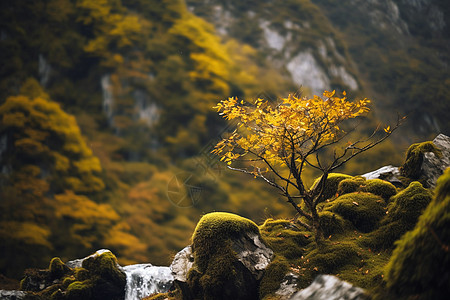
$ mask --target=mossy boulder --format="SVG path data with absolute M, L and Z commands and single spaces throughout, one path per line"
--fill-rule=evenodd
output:
M 73 269 L 62 262 L 60 258 L 53 258 L 49 265 L 49 269 L 43 270 L 29 270 L 25 273 L 25 277 L 22 281 L 21 289 L 32 293 L 27 296 L 30 299 L 75 300 L 99 300 L 101 299 L 122 300 L 125 295 L 126 275 L 120 268 L 115 257 L 109 250 L 100 254 L 96 253 L 83 260 L 82 267 Z
M 387 181 L 379 179 L 372 179 L 366 181 L 364 187 L 365 191 L 382 197 L 385 201 L 387 204 L 392 196 L 396 195 L 397 191 L 396 187 L 391 183 Z
M 432 141 L 426 141 L 428 142 L 416 143 L 411 145 L 408 149 L 406 155 L 405 163 L 400 167 L 401 174 L 406 177 L 413 180 L 419 180 L 422 174 L 421 172 L 425 152 L 433 152 L 437 157 L 441 156 L 441 150 L 434 145 Z
M 234 214 L 226 213 L 211 213 L 203 216 L 198 223 L 194 232 L 192 239 L 193 243 L 192 246 L 194 258 L 194 263 L 187 275 L 187 283 L 192 295 L 182 295 L 187 298 L 202 299 L 258 299 L 258 285 L 259 279 L 257 274 L 258 270 L 249 268 L 241 255 L 245 252 L 240 248 L 250 240 L 255 242 L 255 248 L 260 235 L 258 226 L 252 221 Z M 274 253 L 269 248 L 270 256 Z
M 71 270 L 71 269 L 64 264 L 59 257 L 54 257 L 50 262 L 49 268 L 50 274 L 50 276 L 54 279 L 58 279 L 62 277 L 66 274 L 72 271 Z
M 352 178 L 344 179 L 339 183 L 337 191 L 337 195 L 342 195 L 357 192 L 368 192 L 381 197 L 388 203 L 390 198 L 397 193 L 396 187 L 391 183 L 387 181 L 380 179 L 372 179 L 366 180 L 362 177 L 354 177 Z
M 349 229 L 349 222 L 339 215 L 330 211 L 323 211 L 319 213 L 319 221 L 322 228 L 324 232 L 324 236 L 327 237 L 331 235 L 344 233 L 345 231 Z
M 324 205 L 323 207 L 324 211 L 335 213 L 350 221 L 357 229 L 363 232 L 369 232 L 375 229 L 380 219 L 385 215 L 384 200 L 380 197 L 370 193 L 363 193 L 357 192 L 340 196 L 331 202 Z
M 408 232 L 396 243 L 396 247 L 386 268 L 386 274 L 385 279 L 389 290 L 396 298 L 421 299 L 448 299 L 450 293 L 450 194 L 448 189 L 450 182 L 450 171 L 449 169 L 439 178 L 436 196 L 420 217 L 416 225 L 413 230 Z
M 432 199 L 432 195 L 430 191 L 424 188 L 421 183 L 416 181 L 411 183 L 408 187 L 391 198 L 391 201 L 387 208 L 386 215 L 380 222 L 380 227 L 376 230 L 367 235 L 362 239 L 362 243 L 375 249 L 387 249 L 392 247 L 394 242 L 400 238 L 403 234 L 414 227 L 419 217 Z
M 356 192 L 361 190 L 362 189 L 360 188 L 365 186 L 365 179 L 361 177 L 355 177 L 351 178 L 343 179 L 343 180 L 339 182 L 337 192 L 338 195 L 341 195 Z
M 329 173 L 325 184 L 325 188 L 322 195 L 321 200 L 322 201 L 335 197 L 337 192 L 339 183 L 343 180 L 352 178 L 352 176 L 344 174 L 338 173 Z M 319 178 L 316 178 L 311 188 L 312 189 L 314 189 L 318 188 L 318 185 L 320 181 L 321 177 L 317 177 Z

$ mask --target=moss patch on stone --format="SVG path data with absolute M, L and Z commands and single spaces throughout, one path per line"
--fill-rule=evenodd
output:
M 365 179 L 361 177 L 351 177 L 353 178 L 348 178 L 343 180 L 339 182 L 337 192 L 338 195 L 342 195 L 359 191 L 361 191 L 361 186 L 362 188 L 365 184 Z
M 430 141 L 426 142 L 412 144 L 407 150 L 405 162 L 400 168 L 402 175 L 413 180 L 419 180 L 421 175 L 421 168 L 425 152 L 431 152 L 440 158 L 442 154 L 439 148 L 438 148 Z
M 414 229 L 408 232 L 396 243 L 396 247 L 386 268 L 386 280 L 389 291 L 397 298 L 438 299 L 447 299 L 450 292 L 450 194 L 446 188 L 449 186 L 450 178 L 450 170 L 447 170 L 438 182 L 440 186 L 435 198 L 429 205 L 419 219 Z
M 327 203 L 323 206 L 324 211 L 332 212 L 340 215 L 345 219 L 350 221 L 359 231 L 365 232 L 369 232 L 375 229 L 380 219 L 385 215 L 384 200 L 380 197 L 370 193 L 357 193 L 344 194 L 331 202 Z
M 321 198 L 321 202 L 326 200 L 335 197 L 337 192 L 339 183 L 343 180 L 352 178 L 352 176 L 344 174 L 338 173 L 330 173 L 328 175 L 324 190 Z M 314 182 L 311 188 L 311 189 L 315 189 L 320 181 L 321 177 L 318 177 Z
M 390 198 L 395 195 L 396 195 L 397 191 L 396 187 L 391 183 L 387 181 L 379 179 L 372 179 L 366 181 L 364 187 L 365 191 L 377 195 L 381 197 L 385 200 L 386 203 L 388 203 Z
M 27 296 L 30 299 L 74 300 L 105 299 L 118 300 L 122 300 L 125 295 L 126 276 L 124 272 L 119 269 L 116 257 L 110 252 L 105 252 L 99 255 L 94 255 L 88 258 L 83 261 L 83 267 L 72 269 L 68 267 L 58 258 L 52 258 L 48 270 L 41 270 L 29 271 L 23 281 L 22 289 L 33 292 Z M 29 282 L 43 283 L 47 287 L 43 290 L 36 289 L 30 286 Z
M 234 214 L 217 212 L 204 215 L 200 220 L 197 225 L 192 238 L 193 243 L 192 245 L 194 256 L 194 265 L 188 273 L 187 280 L 189 286 L 195 297 L 200 297 L 200 295 L 206 299 L 228 299 L 236 297 L 235 291 L 239 288 L 239 284 L 245 284 L 250 278 L 249 272 L 237 259 L 235 253 L 232 248 L 232 239 L 240 236 L 244 233 L 251 233 L 259 235 L 259 229 L 257 225 L 250 220 Z M 257 296 L 257 290 L 253 291 L 246 291 L 250 295 Z
M 391 198 L 391 202 L 387 208 L 386 215 L 380 222 L 380 226 L 378 229 L 364 237 L 363 242 L 365 245 L 374 249 L 387 249 L 392 248 L 393 244 L 397 240 L 407 231 L 412 229 L 416 223 L 419 217 L 432 199 L 431 192 L 424 188 L 420 182 L 412 182 L 408 187 Z

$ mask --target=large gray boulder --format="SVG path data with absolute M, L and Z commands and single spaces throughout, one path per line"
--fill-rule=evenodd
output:
M 310 286 L 298 292 L 291 297 L 290 300 L 343 300 L 341 299 L 350 300 L 366 300 L 370 299 L 365 293 L 363 289 L 354 286 L 347 282 L 343 281 L 336 277 L 331 275 L 319 275 L 315 279 Z

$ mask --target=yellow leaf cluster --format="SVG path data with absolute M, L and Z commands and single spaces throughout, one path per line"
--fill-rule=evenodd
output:
M 218 103 L 216 107 L 218 113 L 228 120 L 237 120 L 238 129 L 217 144 L 213 152 L 220 156 L 222 161 L 230 164 L 234 161 L 247 155 L 270 163 L 270 165 L 283 164 L 294 155 L 294 160 L 301 160 L 308 155 L 312 149 L 317 149 L 337 140 L 344 132 L 340 127 L 344 121 L 362 116 L 368 112 L 370 100 L 364 99 L 351 102 L 345 96 L 341 97 L 336 96 L 335 91 L 329 92 L 325 90 L 323 99 L 317 96 L 310 98 L 301 98 L 293 95 L 280 99 L 278 103 L 274 104 L 262 99 L 257 99 L 251 103 L 231 97 Z

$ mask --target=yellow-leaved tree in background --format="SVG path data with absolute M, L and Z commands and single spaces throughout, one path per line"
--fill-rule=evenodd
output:
M 323 238 L 323 229 L 319 221 L 317 206 L 323 200 L 322 196 L 326 188 L 328 175 L 356 156 L 370 149 L 384 140 L 399 126 L 403 118 L 398 118 L 396 125 L 385 127 L 383 132 L 380 136 L 378 128 L 365 140 L 348 141 L 343 147 L 342 142 L 355 127 L 347 131 L 343 130 L 344 122 L 368 114 L 370 100 L 364 99 L 352 102 L 347 100 L 343 91 L 343 97 L 337 97 L 334 92 L 324 91 L 324 99 L 317 96 L 309 99 L 291 95 L 274 104 L 259 98 L 252 104 L 236 98 L 223 99 L 216 107 L 220 115 L 229 120 L 237 120 L 237 129 L 227 137 L 218 142 L 213 152 L 221 156 L 221 160 L 225 161 L 230 169 L 247 173 L 260 178 L 278 189 L 301 217 L 298 221 L 304 228 L 315 232 L 317 242 Z M 305 168 L 317 169 L 322 175 L 317 183 L 308 189 L 302 177 Z M 332 154 L 328 150 L 333 149 Z

